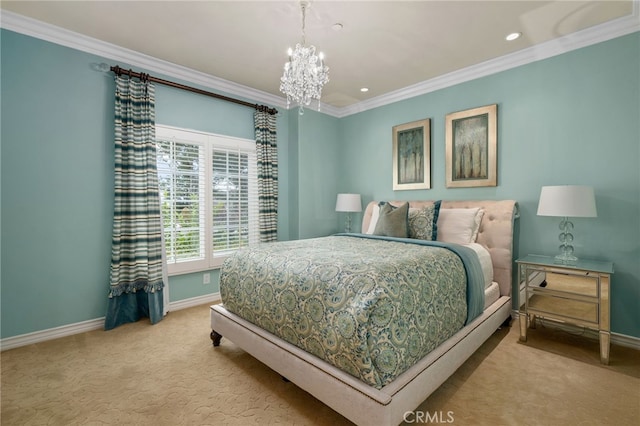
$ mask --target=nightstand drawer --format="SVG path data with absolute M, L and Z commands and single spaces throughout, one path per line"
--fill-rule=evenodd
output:
M 550 316 L 575 322 L 584 323 L 597 326 L 599 321 L 598 301 L 578 300 L 555 296 L 545 293 L 541 293 L 535 292 L 528 301 L 528 312 L 534 314 L 544 317 Z
M 585 274 L 581 275 L 547 272 L 545 279 L 547 283 L 546 289 L 556 291 L 569 293 L 579 295 L 588 296 L 596 298 L 598 297 L 598 278 L 597 276 Z

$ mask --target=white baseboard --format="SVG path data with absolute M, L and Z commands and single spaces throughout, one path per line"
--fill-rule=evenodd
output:
M 39 331 L 11 337 L 0 340 L 0 351 L 3 351 L 19 347 L 77 334 L 90 331 L 104 329 L 105 317 L 95 319 Z M 174 302 L 170 302 L 169 307 L 169 312 L 188 308 L 208 303 L 215 303 L 221 300 L 219 292 L 206 295 L 195 297 Z
M 0 351 L 2 351 L 55 339 L 81 333 L 100 329 L 104 329 L 104 325 L 105 317 L 81 322 L 17 336 L 6 338 L 0 340 Z M 169 312 L 176 311 L 209 303 L 215 303 L 221 300 L 219 292 L 196 297 L 169 303 Z M 569 324 L 544 319 L 544 324 L 547 326 L 562 329 L 572 333 L 583 333 L 586 337 L 598 340 L 599 337 L 597 332 Z M 640 350 L 640 338 L 617 333 L 611 333 L 611 343 Z M 517 311 L 512 311 L 512 317 L 515 323 L 518 319 Z
M 624 346 L 638 350 L 640 350 L 640 338 L 635 337 L 622 334 L 618 333 L 611 333 L 611 343 L 619 345 Z
M 188 308 L 205 304 L 210 303 L 212 304 L 221 301 L 221 297 L 219 292 L 201 296 L 195 297 L 174 302 L 170 302 L 169 307 L 169 312 Z
M 104 329 L 105 317 L 94 319 L 81 322 L 39 331 L 11 337 L 0 340 L 0 350 L 3 351 L 19 347 L 42 342 L 59 338 L 81 333 L 100 329 Z

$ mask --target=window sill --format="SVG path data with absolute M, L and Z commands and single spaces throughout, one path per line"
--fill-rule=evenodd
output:
M 194 273 L 198 273 L 215 270 L 219 270 L 224 262 L 228 256 L 216 258 L 208 264 L 203 261 L 199 261 L 179 263 L 172 264 L 168 265 L 168 275 L 170 276 L 185 275 Z
M 200 273 L 218 270 L 222 267 L 218 266 L 217 267 L 213 267 L 202 269 L 185 270 L 175 271 L 170 271 L 168 274 L 169 277 L 176 276 L 186 275 Z

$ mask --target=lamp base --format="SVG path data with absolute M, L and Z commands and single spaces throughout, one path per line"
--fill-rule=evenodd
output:
M 347 233 L 351 233 L 351 213 L 348 212 L 346 217 L 345 228 L 344 232 Z
M 560 223 L 559 227 L 561 231 L 559 235 L 560 246 L 559 247 L 561 253 L 555 256 L 554 263 L 567 265 L 576 263 L 578 259 L 574 254 L 574 248 L 571 244 L 574 238 L 571 232 L 573 229 L 573 224 L 566 216 Z
M 577 263 L 578 259 L 576 256 L 570 255 L 566 253 L 563 253 L 556 255 L 554 259 L 554 263 L 559 264 L 568 265 L 572 265 Z

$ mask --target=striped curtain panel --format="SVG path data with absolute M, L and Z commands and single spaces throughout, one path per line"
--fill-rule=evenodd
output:
M 276 128 L 276 116 L 265 111 L 256 110 L 254 117 L 257 160 L 258 184 L 259 220 L 260 242 L 271 242 L 277 240 L 278 183 L 277 143 Z
M 141 317 L 148 317 L 153 325 L 163 318 L 163 292 L 162 229 L 156 159 L 154 84 L 136 81 L 126 76 L 116 77 L 115 110 L 115 197 L 110 278 L 110 288 L 105 327 L 108 330 L 125 323 L 138 321 Z

